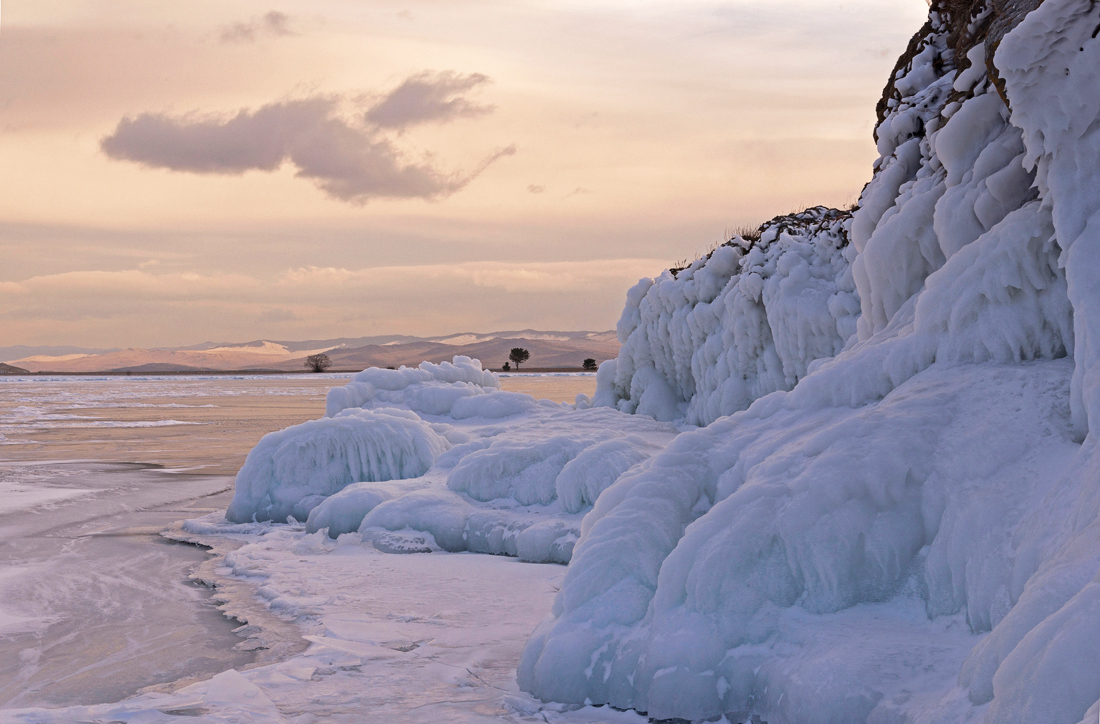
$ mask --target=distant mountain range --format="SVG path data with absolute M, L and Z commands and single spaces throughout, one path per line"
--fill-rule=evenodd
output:
M 461 354 L 481 360 L 485 367 L 499 369 L 507 359 L 511 347 L 523 347 L 531 353 L 527 367 L 577 369 L 588 356 L 600 362 L 618 355 L 619 345 L 614 332 L 569 332 L 522 330 L 482 334 L 464 333 L 428 338 L 400 335 L 296 341 L 259 340 L 243 343 L 207 343 L 185 347 L 140 349 L 88 349 L 76 347 L 35 347 L 21 346 L 0 348 L 0 361 L 35 372 L 128 372 L 132 373 L 249 370 L 299 371 L 303 368 L 307 355 L 324 352 L 331 358 L 334 370 L 360 370 L 372 366 L 413 366 L 425 360 L 439 362 Z

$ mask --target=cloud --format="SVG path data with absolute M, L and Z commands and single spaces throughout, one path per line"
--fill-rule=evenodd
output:
M 447 264 L 378 267 L 354 270 L 344 268 L 307 266 L 288 270 L 278 278 L 276 284 L 281 294 L 295 296 L 295 290 L 322 288 L 348 294 L 356 291 L 391 294 L 428 285 L 437 290 L 478 288 L 513 294 L 552 293 L 556 294 L 584 292 L 601 286 L 619 290 L 631 286 L 641 277 L 651 275 L 667 265 L 666 261 L 646 258 L 629 258 L 579 262 L 510 262 L 482 261 Z
M 335 198 L 359 204 L 374 198 L 411 198 L 434 199 L 449 196 L 464 187 L 497 159 L 515 153 L 514 145 L 496 151 L 469 172 L 444 173 L 427 163 L 406 162 L 401 151 L 375 127 L 355 123 L 340 116 L 341 96 L 319 96 L 267 104 L 255 110 L 242 110 L 229 118 L 196 114 L 180 116 L 147 113 L 121 119 L 113 133 L 101 140 L 101 148 L 110 158 L 138 163 L 148 167 L 204 174 L 238 175 L 252 170 L 272 172 L 288 161 L 297 167 L 297 176 L 313 180 L 319 187 Z M 421 123 L 428 108 L 422 104 Z
M 291 310 L 279 308 L 275 308 L 266 310 L 259 314 L 258 318 L 261 323 L 283 323 L 297 321 L 301 318 Z
M 260 281 L 244 274 L 228 273 L 205 275 L 190 272 L 162 274 L 155 274 L 139 269 L 115 271 L 90 270 L 35 276 L 19 282 L 0 282 L 0 299 L 37 296 L 71 300 L 94 298 L 141 299 L 221 299 L 251 294 L 263 286 Z
M 311 266 L 290 268 L 270 278 L 238 273 L 204 273 L 188 272 L 156 273 L 140 269 L 111 271 L 89 270 L 36 276 L 20 281 L 0 281 L 0 304 L 14 305 L 35 298 L 65 306 L 79 305 L 95 299 L 109 299 L 128 304 L 158 300 L 167 302 L 246 301 L 263 304 L 265 321 L 291 320 L 294 311 L 286 306 L 349 295 L 353 298 L 405 298 L 421 295 L 424 287 L 440 292 L 480 288 L 509 293 L 575 293 L 606 285 L 618 292 L 667 265 L 666 260 L 647 258 L 627 258 L 576 262 L 525 262 L 477 261 L 448 264 L 382 266 L 357 269 Z
M 491 81 L 488 77 L 478 73 L 463 75 L 452 72 L 437 73 L 426 71 L 409 78 L 371 107 L 365 114 L 366 121 L 376 127 L 401 130 L 421 123 L 432 122 L 444 122 L 460 118 L 486 115 L 494 110 L 494 106 L 480 105 L 472 102 L 462 95 Z
M 246 23 L 239 22 L 226 26 L 223 30 L 220 37 L 222 42 L 233 43 L 247 43 L 254 42 L 259 38 L 265 36 L 286 36 L 295 34 L 289 27 L 289 15 L 273 10 Z
M 454 264 L 384 266 L 368 268 L 292 267 L 271 274 L 156 273 L 147 270 L 85 271 L 36 276 L 17 281 L 0 281 L 0 342 L 15 344 L 29 340 L 97 346 L 163 346 L 190 343 L 213 337 L 224 339 L 255 339 L 261 323 L 304 338 L 351 336 L 371 330 L 379 333 L 440 334 L 462 329 L 553 328 L 577 329 L 610 328 L 618 317 L 626 288 L 668 265 L 668 260 L 648 258 L 621 258 L 576 262 L 538 262 L 472 261 Z
M 532 184 L 527 187 L 527 192 L 534 194 L 540 194 L 546 191 L 545 186 Z

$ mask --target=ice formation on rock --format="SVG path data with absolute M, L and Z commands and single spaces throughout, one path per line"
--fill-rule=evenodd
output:
M 1100 458 L 1100 292 L 1100 8 L 1087 0 L 937 1 L 888 84 L 876 133 L 881 158 L 849 224 L 837 226 L 833 243 L 811 228 L 777 248 L 757 243 L 777 263 L 763 274 L 739 240 L 675 275 L 666 273 L 631 290 L 620 327 L 623 353 L 600 370 L 596 404 L 709 426 L 686 434 L 608 487 L 587 517 L 552 616 L 529 642 L 519 669 L 520 686 L 547 700 L 606 703 L 663 718 L 738 720 L 752 714 L 780 722 L 1084 722 L 1100 705 Z
M 285 521 L 288 516 L 304 520 L 316 504 L 352 483 L 363 481 L 371 482 L 419 477 L 432 466 L 436 458 L 451 445 L 413 413 L 396 409 L 368 410 L 348 409 L 334 416 L 308 422 L 266 435 L 249 454 L 236 478 L 234 498 L 225 515 L 230 521 L 268 520 Z
M 748 240 L 738 237 L 677 273 L 666 272 L 654 280 L 643 280 L 631 290 L 617 332 L 623 347 L 617 359 L 603 363 L 594 403 L 665 420 L 682 419 L 701 426 L 747 406 L 753 400 L 776 390 L 789 389 L 806 374 L 812 360 L 836 355 L 854 332 L 859 306 L 851 271 L 849 239 L 850 213 L 819 207 L 774 219 L 761 226 L 759 239 Z

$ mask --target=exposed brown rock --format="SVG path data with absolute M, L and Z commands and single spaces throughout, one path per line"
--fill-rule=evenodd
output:
M 970 64 L 966 54 L 979 43 L 985 43 L 987 72 L 1002 99 L 1008 102 L 1003 83 L 993 63 L 993 58 L 1001 39 L 1030 12 L 1041 5 L 1042 0 L 932 0 L 929 19 L 912 38 L 892 71 L 876 108 L 879 124 L 889 112 L 888 102 L 892 99 L 901 100 L 894 86 L 898 72 L 909 68 L 913 58 L 925 48 L 929 37 L 945 28 L 948 32 L 947 45 L 950 52 L 947 57 L 941 58 L 936 70 L 942 75 L 953 70 L 965 70 Z M 948 102 L 960 99 L 964 94 L 953 93 Z M 942 25 L 937 26 L 936 19 L 937 14 Z

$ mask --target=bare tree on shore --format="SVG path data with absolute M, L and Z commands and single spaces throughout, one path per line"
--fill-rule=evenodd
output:
M 331 367 L 332 362 L 328 355 L 323 353 L 318 353 L 307 357 L 304 365 L 309 371 L 316 373 L 321 373 Z
M 529 351 L 523 348 L 516 347 L 511 349 L 509 355 L 509 360 L 514 363 L 517 370 L 519 370 L 521 363 L 527 362 L 530 357 Z

